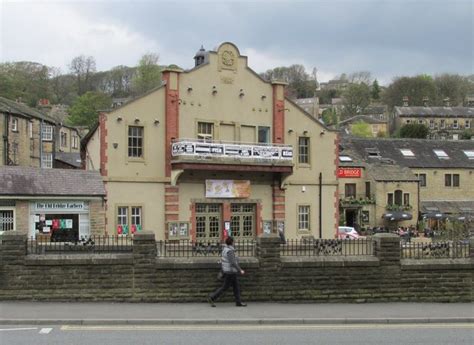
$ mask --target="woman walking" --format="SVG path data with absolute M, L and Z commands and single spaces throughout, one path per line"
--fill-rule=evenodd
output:
M 225 241 L 226 245 L 223 250 L 221 259 L 222 271 L 224 275 L 224 281 L 223 285 L 208 296 L 208 301 L 212 307 L 217 306 L 213 303 L 232 285 L 236 306 L 241 307 L 246 307 L 247 305 L 241 301 L 240 290 L 240 286 L 238 278 L 238 274 L 245 275 L 245 271 L 241 269 L 238 262 L 238 258 L 235 253 L 234 242 L 233 238 L 229 236 Z

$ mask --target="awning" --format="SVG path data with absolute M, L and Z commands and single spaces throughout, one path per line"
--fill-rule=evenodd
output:
M 392 211 L 394 212 L 390 212 L 383 214 L 382 218 L 385 220 L 392 221 L 411 220 L 412 218 L 412 214 L 407 212 L 397 211 Z
M 431 212 L 423 215 L 424 220 L 425 219 L 429 219 L 442 220 L 447 218 L 448 216 L 446 214 L 439 212 Z

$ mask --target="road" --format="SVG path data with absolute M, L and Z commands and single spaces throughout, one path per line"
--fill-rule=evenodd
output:
M 226 325 L 136 326 L 128 325 L 98 326 L 62 325 L 42 326 L 35 325 L 7 326 L 0 326 L 0 345 L 24 345 L 28 344 L 43 345 L 79 345 L 83 344 L 120 345 L 124 344 L 157 345 L 193 345 L 212 344 L 241 345 L 260 344 L 283 345 L 290 344 L 294 345 L 317 344 L 383 345 L 410 345 L 415 344 L 444 345 L 470 345 L 474 343 L 474 323 L 442 323 L 438 324 L 396 324 L 392 325 L 382 324 L 326 325 L 238 325 L 232 326 Z

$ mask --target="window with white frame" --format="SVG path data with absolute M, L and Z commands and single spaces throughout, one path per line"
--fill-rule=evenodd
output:
M 142 207 L 136 206 L 132 206 L 131 209 L 131 225 L 142 225 Z
M 299 137 L 298 140 L 298 160 L 300 164 L 309 164 L 310 162 L 309 158 L 310 138 L 308 137 Z
M 453 120 L 453 129 L 458 129 L 458 120 Z
M 78 147 L 78 137 L 77 135 L 73 135 L 72 138 L 72 147 L 75 149 L 79 148 Z
M 470 120 L 465 120 L 465 127 L 466 129 L 471 128 L 471 124 Z
M 310 230 L 310 206 L 308 205 L 299 205 L 298 208 L 298 230 Z
M 440 149 L 437 149 L 433 150 L 436 155 L 439 159 L 449 159 L 449 157 L 445 151 Z
M 53 128 L 52 126 L 43 124 L 42 127 L 42 140 L 45 141 L 52 141 L 53 139 Z
M 12 118 L 12 131 L 17 132 L 18 132 L 18 119 L 16 118 Z
M 15 212 L 14 208 L 10 208 L 0 207 L 0 232 L 7 231 L 14 231 L 15 229 Z
M 205 122 L 198 122 L 197 125 L 197 138 L 204 141 L 208 140 L 212 140 L 214 135 L 214 125 L 213 123 Z
M 125 234 L 123 235 L 129 234 L 141 229 L 143 222 L 143 218 L 142 220 L 143 215 L 141 206 L 117 206 L 117 219 L 116 226 L 119 234 Z
M 60 135 L 60 143 L 61 147 L 67 147 L 67 133 L 65 132 L 61 132 Z
M 53 167 L 52 160 L 52 153 L 44 153 L 42 154 L 41 163 L 41 167 L 44 168 L 51 168 Z
M 129 126 L 128 133 L 128 157 L 139 158 L 143 158 L 143 142 L 144 144 L 143 136 L 144 127 L 134 126 Z
M 442 129 L 446 128 L 446 123 L 444 119 L 441 119 L 440 122 L 440 128 Z
M 463 150 L 464 154 L 468 157 L 467 158 L 471 160 L 474 159 L 474 150 Z
M 430 129 L 434 129 L 435 125 L 435 121 L 432 119 L 430 119 L 429 124 Z
M 119 206 L 117 209 L 117 225 L 124 226 L 124 225 L 128 225 L 128 207 L 126 206 Z

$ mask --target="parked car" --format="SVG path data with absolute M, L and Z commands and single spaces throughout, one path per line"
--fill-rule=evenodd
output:
M 338 228 L 337 235 L 336 235 L 338 239 L 357 239 L 361 237 L 354 227 L 344 226 L 339 226 Z

